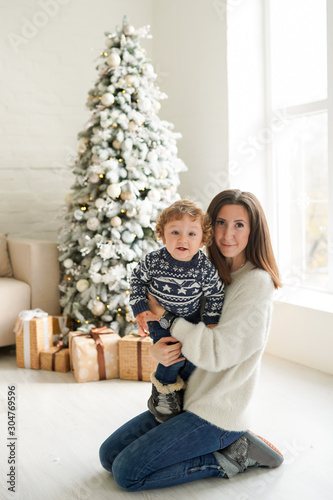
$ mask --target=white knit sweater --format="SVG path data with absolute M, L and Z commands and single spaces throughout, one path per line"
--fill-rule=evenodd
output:
M 267 272 L 256 268 L 248 261 L 244 266 L 232 274 L 232 283 L 226 287 L 224 304 L 220 321 L 214 329 L 209 329 L 202 322 L 194 325 L 183 319 L 177 320 L 171 334 L 182 343 L 182 353 L 197 367 L 189 379 L 184 402 L 184 409 L 197 415 L 220 428 L 237 431 L 247 430 L 250 426 L 250 403 L 259 373 L 260 363 L 267 339 L 270 327 L 274 287 L 273 281 Z

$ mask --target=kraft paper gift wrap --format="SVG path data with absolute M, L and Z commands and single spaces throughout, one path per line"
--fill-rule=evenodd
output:
M 62 345 L 63 346 L 56 345 L 40 352 L 40 368 L 43 370 L 47 370 L 60 372 L 64 373 L 70 371 L 69 354 L 69 349 Z
M 128 334 L 119 340 L 119 375 L 121 379 L 130 380 L 137 380 L 150 381 L 150 374 L 157 369 L 157 362 L 149 355 L 149 349 L 152 344 L 152 339 L 148 336 L 144 337 L 132 334 Z
M 21 311 L 15 323 L 16 352 L 17 366 L 19 367 L 35 369 L 40 369 L 39 353 L 43 350 L 53 346 L 53 328 L 52 317 L 40 309 L 35 309 L 33 310 L 29 310 Z
M 78 332 L 69 332 L 69 338 L 70 360 L 72 371 L 77 382 L 99 381 L 106 377 L 106 379 L 119 378 L 118 343 L 120 339 L 119 335 L 115 333 L 100 333 L 98 336 L 101 342 L 102 346 L 98 354 L 98 345 L 93 337 L 89 334 Z M 105 375 L 103 378 L 102 370 L 103 361 L 105 368 Z

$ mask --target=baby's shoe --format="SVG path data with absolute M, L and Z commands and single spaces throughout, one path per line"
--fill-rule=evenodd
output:
M 152 393 L 147 404 L 150 411 L 158 422 L 162 423 L 171 418 L 181 413 L 183 408 L 183 400 L 186 384 L 178 374 L 176 382 L 171 384 L 165 385 L 160 382 L 156 379 L 155 372 L 151 373 L 152 389 Z

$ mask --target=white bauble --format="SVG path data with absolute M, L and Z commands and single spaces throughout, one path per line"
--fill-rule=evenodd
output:
M 132 207 L 134 208 L 131 208 L 126 211 L 126 215 L 129 217 L 135 217 L 137 215 L 137 211 L 136 208 Z
M 69 258 L 68 258 L 64 260 L 63 265 L 66 269 L 69 269 L 73 267 L 73 260 Z
M 102 95 L 101 100 L 102 104 L 107 107 L 112 105 L 114 102 L 114 95 L 110 93 L 106 93 Z
M 135 81 L 135 76 L 131 74 L 127 74 L 129 75 L 126 75 L 125 80 L 128 85 L 132 85 Z
M 122 200 L 130 200 L 132 199 L 134 195 L 129 191 L 124 191 L 126 192 L 121 192 L 121 196 L 120 194 Z
M 87 220 L 87 225 L 88 229 L 92 231 L 96 231 L 99 227 L 100 226 L 100 222 L 98 218 L 94 217 L 92 217 Z
M 113 39 L 108 38 L 107 37 L 105 41 L 105 45 L 107 48 L 111 48 L 113 45 Z
M 99 316 L 100 316 L 105 312 L 106 308 L 106 307 L 102 302 L 98 301 L 92 308 L 91 311 L 94 315 Z
M 160 201 L 161 197 L 161 196 L 160 192 L 156 189 L 151 189 L 148 194 L 149 201 L 156 202 Z
M 156 112 L 160 111 L 161 107 L 161 105 L 157 100 L 153 105 L 153 107 Z
M 95 184 L 99 183 L 100 179 L 98 175 L 95 173 L 94 173 L 90 175 L 88 179 L 90 183 Z
M 112 184 L 108 186 L 107 190 L 107 194 L 112 198 L 116 198 L 120 196 L 121 192 L 121 188 L 119 184 Z
M 122 233 L 121 237 L 124 243 L 129 244 L 133 242 L 136 236 L 135 235 L 135 234 L 127 230 L 126 230 Z
M 115 53 L 111 53 L 108 57 L 107 60 L 107 64 L 111 67 L 116 67 L 120 65 L 121 61 L 121 59 L 119 55 Z
M 168 175 L 168 171 L 165 169 L 161 169 L 159 174 L 159 178 L 162 179 L 168 178 L 167 177 Z
M 128 125 L 128 129 L 129 131 L 133 131 L 137 130 L 138 126 L 136 123 L 137 122 L 131 121 L 130 121 Z
M 139 99 L 138 106 L 139 110 L 142 112 L 148 112 L 151 108 L 151 101 L 148 99 L 142 98 L 144 99 Z
M 115 217 L 113 217 L 110 222 L 111 226 L 116 227 L 117 227 L 121 226 L 122 222 L 121 218 L 117 216 Z
M 118 141 L 120 140 L 115 139 L 114 141 L 113 139 L 112 146 L 116 149 L 120 149 L 122 145 L 122 142 Z
M 104 199 L 100 198 L 99 198 L 95 200 L 95 205 L 98 209 L 102 209 L 106 204 L 106 201 Z
M 89 287 L 89 281 L 85 279 L 81 279 L 77 282 L 76 286 L 77 290 L 81 293 L 88 289 Z
M 123 33 L 127 36 L 132 36 L 134 34 L 135 30 L 134 26 L 129 24 L 128 24 L 123 27 Z
M 77 221 L 81 221 L 83 218 L 83 212 L 79 209 L 78 209 L 74 211 L 74 216 Z

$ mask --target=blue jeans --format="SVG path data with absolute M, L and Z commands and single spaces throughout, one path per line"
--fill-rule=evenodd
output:
M 195 367 L 192 363 L 187 360 L 184 360 L 167 367 L 160 363 L 158 364 L 155 375 L 157 380 L 163 384 L 171 384 L 176 382 L 178 373 L 184 381 L 188 380 L 188 379 Z M 148 322 L 149 331 L 154 343 L 155 343 L 162 338 L 166 337 L 171 336 L 170 331 L 161 327 L 157 321 L 152 322 Z
M 171 486 L 209 477 L 226 477 L 225 473 L 214 456 L 213 452 L 226 447 L 240 437 L 244 432 L 227 431 L 216 427 L 192 413 L 185 412 L 161 424 L 158 423 L 150 412 L 146 411 L 129 421 L 112 434 L 100 447 L 100 460 L 103 467 L 112 473 L 117 484 L 126 490 L 133 491 Z

